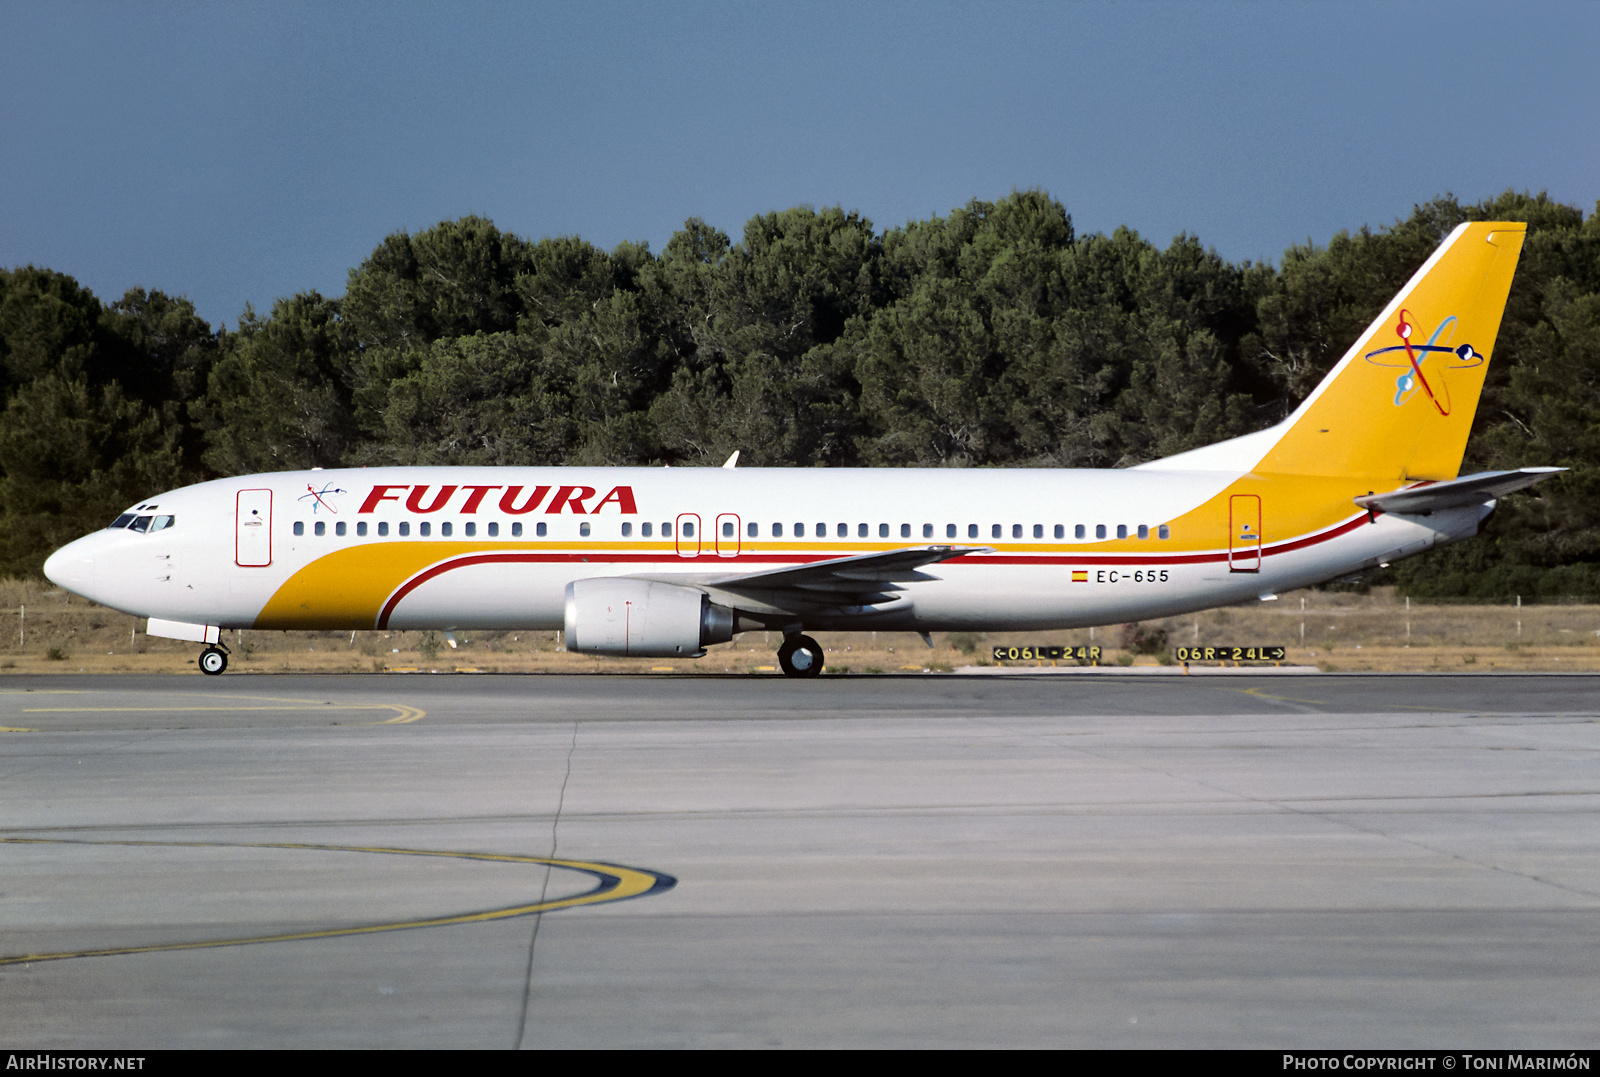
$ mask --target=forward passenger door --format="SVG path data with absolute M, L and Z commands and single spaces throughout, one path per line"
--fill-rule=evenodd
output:
M 240 490 L 236 496 L 236 564 L 242 567 L 268 567 L 272 560 L 272 491 L 268 489 Z

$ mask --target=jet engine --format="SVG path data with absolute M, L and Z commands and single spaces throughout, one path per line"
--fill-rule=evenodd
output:
M 707 595 L 694 588 L 645 580 L 618 578 L 593 578 L 574 581 L 566 586 L 565 609 L 565 638 L 568 651 L 615 656 L 648 657 L 700 657 L 706 644 L 726 642 L 732 639 L 734 618 L 732 609 L 712 603 Z

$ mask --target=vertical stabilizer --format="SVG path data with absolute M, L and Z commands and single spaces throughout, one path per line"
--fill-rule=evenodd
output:
M 1526 229 L 1523 223 L 1474 222 L 1458 226 L 1294 414 L 1273 430 L 1280 435 L 1253 470 L 1262 473 L 1368 477 L 1398 480 L 1448 480 L 1457 477 Z

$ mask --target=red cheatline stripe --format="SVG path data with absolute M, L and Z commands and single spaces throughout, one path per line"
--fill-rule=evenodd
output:
M 577 560 L 577 555 L 554 556 L 531 553 L 488 553 L 457 558 L 434 565 L 413 577 L 394 592 L 382 608 L 376 624 L 377 629 L 385 629 L 394 609 L 405 596 L 425 582 L 455 568 L 464 567 L 476 564 L 546 562 L 558 560 Z
M 407 580 L 385 601 L 375 627 L 384 630 L 399 602 L 424 583 L 454 569 L 484 564 L 536 563 L 654 564 L 673 563 L 672 555 L 642 554 L 496 552 L 461 556 L 433 565 Z M 1227 562 L 1227 551 L 1191 554 L 1107 555 L 986 555 L 954 558 L 942 563 L 976 565 L 1171 565 Z M 699 565 L 755 563 L 808 564 L 836 560 L 840 554 L 743 554 L 729 559 L 706 553 L 702 558 L 681 558 Z M 1352 531 L 1368 521 L 1364 513 L 1324 532 L 1262 548 L 1263 558 L 1316 545 Z

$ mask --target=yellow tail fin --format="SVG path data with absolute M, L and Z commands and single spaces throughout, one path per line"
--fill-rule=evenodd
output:
M 1458 226 L 1296 412 L 1283 425 L 1284 433 L 1255 468 L 1257 472 L 1411 480 L 1449 480 L 1457 476 L 1524 237 L 1526 224 L 1475 222 Z

